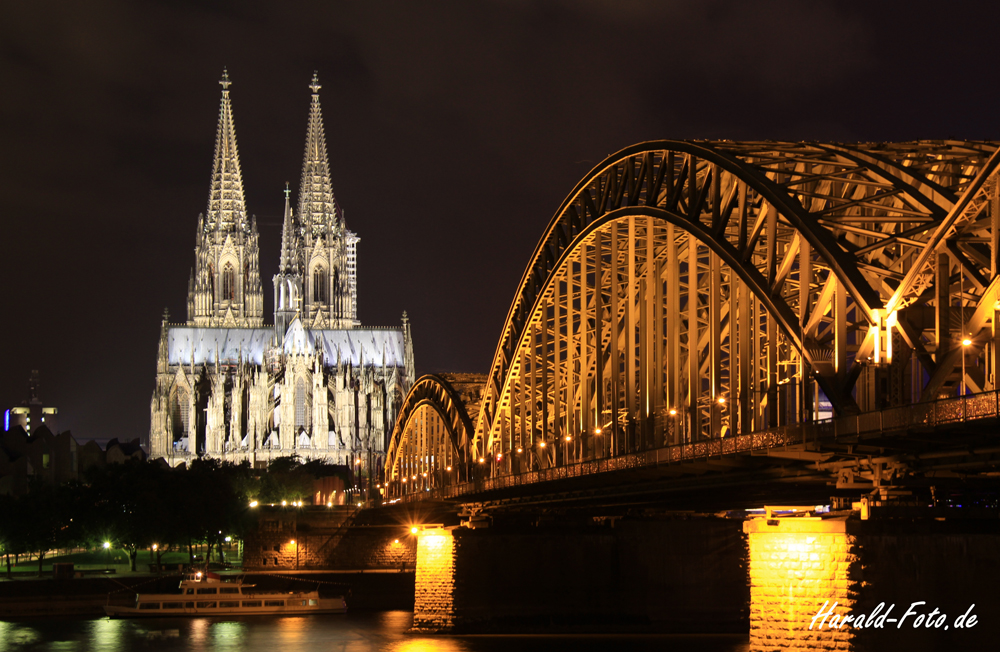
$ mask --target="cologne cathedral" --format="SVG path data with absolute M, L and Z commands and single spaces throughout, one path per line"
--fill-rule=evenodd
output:
M 246 210 L 227 73 L 224 76 L 208 210 L 198 218 L 194 264 L 188 286 L 187 323 L 173 324 L 165 313 L 158 348 L 156 386 L 151 402 L 150 456 L 176 465 L 203 456 L 263 466 L 271 459 L 295 454 L 304 460 L 318 458 L 353 467 L 380 469 L 399 406 L 414 379 L 412 342 L 405 312 L 400 327 L 362 327 L 357 317 L 357 235 L 348 229 L 332 189 L 317 81 L 313 76 L 303 167 L 295 211 L 286 187 L 279 267 L 274 279 L 274 326 L 265 325 L 256 220 Z

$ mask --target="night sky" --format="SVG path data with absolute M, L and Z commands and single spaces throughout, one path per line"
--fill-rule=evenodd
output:
M 720 2 L 526 1 L 254 3 L 164 2 L 33 2 L 5 2 L 0 25 L 0 263 L 3 275 L 0 404 L 9 408 L 25 399 L 30 370 L 41 370 L 45 404 L 60 407 L 60 429 L 70 428 L 78 439 L 135 438 L 147 433 L 162 310 L 183 322 L 198 214 L 206 211 L 223 67 L 228 67 L 247 206 L 259 221 L 266 322 L 273 320 L 273 276 L 277 266 L 285 182 L 298 194 L 312 74 L 318 70 L 334 190 L 351 229 L 359 234 L 359 316 L 365 325 L 397 325 L 404 309 L 412 317 L 417 373 L 488 370 L 513 294 L 533 248 L 562 199 L 590 169 L 614 152 L 639 141 L 669 138 L 870 141 L 949 138 L 1000 139 L 999 11 L 990 4 L 896 2 L 872 10 L 872 2 Z

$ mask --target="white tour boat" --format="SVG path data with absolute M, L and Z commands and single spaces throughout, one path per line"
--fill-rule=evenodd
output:
M 318 591 L 300 592 L 278 592 L 257 590 L 253 584 L 222 581 L 218 574 L 197 572 L 182 579 L 180 583 L 181 593 L 157 594 L 138 594 L 135 606 L 129 607 L 107 605 L 104 610 L 111 618 L 126 617 L 219 616 L 245 615 L 320 614 L 346 613 L 347 608 L 343 597 L 320 598 Z

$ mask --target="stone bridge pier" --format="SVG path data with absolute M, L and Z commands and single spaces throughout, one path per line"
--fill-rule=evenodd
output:
M 1000 523 L 997 519 L 975 520 L 940 518 L 889 518 L 862 520 L 856 516 L 825 518 L 802 516 L 790 518 L 757 518 L 743 522 L 749 554 L 750 592 L 750 650 L 905 650 L 986 649 L 1000 634 L 1000 592 Z

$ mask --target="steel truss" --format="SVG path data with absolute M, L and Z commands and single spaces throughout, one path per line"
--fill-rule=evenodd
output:
M 470 442 L 469 437 L 473 430 L 473 426 L 457 393 L 443 378 L 433 375 L 427 375 L 418 379 L 408 393 L 402 405 L 389 443 L 385 475 L 388 485 L 406 493 L 468 480 Z
M 456 455 L 482 476 L 513 474 L 669 445 L 729 437 L 829 417 L 824 408 L 839 416 L 994 388 L 1000 307 L 1000 201 L 997 190 L 998 143 L 937 141 L 851 146 L 815 143 L 659 141 L 635 145 L 610 157 L 584 178 L 562 204 L 536 248 L 512 303 L 486 384 L 481 412 L 464 445 L 456 434 Z M 411 428 L 402 413 L 396 430 Z

